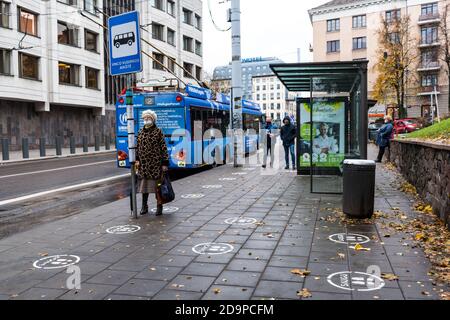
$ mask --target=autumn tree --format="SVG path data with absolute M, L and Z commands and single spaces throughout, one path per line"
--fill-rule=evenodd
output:
M 401 17 L 394 15 L 388 20 L 384 16 L 380 17 L 382 21 L 380 29 L 377 31 L 378 41 L 377 60 L 374 67 L 378 74 L 374 87 L 374 98 L 385 103 L 392 102 L 398 109 L 399 118 L 407 118 L 407 111 L 405 107 L 405 101 L 408 88 L 412 83 L 414 78 L 413 73 L 409 71 L 418 57 L 415 47 L 415 39 L 411 36 L 410 27 L 410 16 Z
M 441 44 L 439 57 L 444 63 L 446 67 L 447 83 L 450 87 L 450 28 L 450 5 L 448 0 L 447 0 L 444 6 L 440 24 Z M 448 97 L 448 111 L 450 114 L 450 91 Z

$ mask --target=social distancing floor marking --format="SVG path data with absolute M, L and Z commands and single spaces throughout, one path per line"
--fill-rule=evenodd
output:
M 333 286 L 337 288 L 349 291 L 355 291 L 364 292 L 378 290 L 384 287 L 385 283 L 383 279 L 376 275 L 363 272 L 347 271 L 342 271 L 331 274 L 327 278 L 327 282 Z
M 194 253 L 201 254 L 214 255 L 225 254 L 230 252 L 235 248 L 231 245 L 226 243 L 218 243 L 210 242 L 208 243 L 203 243 L 195 245 L 192 249 Z
M 140 230 L 141 228 L 140 226 L 134 225 L 122 225 L 120 226 L 114 226 L 107 229 L 106 232 L 112 234 L 128 234 L 136 232 Z
M 339 233 L 337 234 L 333 234 L 328 237 L 330 241 L 332 241 L 336 243 L 345 244 L 362 244 L 366 243 L 370 241 L 370 238 L 364 235 L 349 233 L 348 234 L 344 233 Z
M 168 206 L 170 207 L 163 207 L 163 213 L 171 213 L 176 212 L 180 209 L 177 207 L 172 207 Z M 157 208 L 153 208 L 152 210 L 151 208 L 151 212 L 155 213 L 157 210 Z
M 180 198 L 187 199 L 199 199 L 204 197 L 206 195 L 202 194 L 185 194 L 180 196 L 182 197 Z
M 33 264 L 35 268 L 47 270 L 52 269 L 64 268 L 77 263 L 80 261 L 80 257 L 73 255 L 53 255 L 55 256 L 51 256 L 45 257 L 35 261 Z
M 248 225 L 255 224 L 257 221 L 258 220 L 254 218 L 250 218 L 241 217 L 237 218 L 229 218 L 224 221 L 225 223 L 229 224 L 244 225 Z

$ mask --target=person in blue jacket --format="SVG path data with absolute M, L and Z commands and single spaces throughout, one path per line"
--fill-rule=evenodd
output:
M 381 162 L 386 148 L 390 148 L 390 141 L 392 137 L 393 130 L 392 117 L 388 115 L 384 117 L 385 123 L 378 131 L 378 133 L 376 143 L 378 145 L 379 149 L 378 158 L 377 156 L 376 162 Z

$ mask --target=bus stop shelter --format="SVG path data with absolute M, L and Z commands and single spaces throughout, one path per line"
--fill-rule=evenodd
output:
M 347 159 L 367 159 L 367 128 L 368 124 L 367 79 L 367 67 L 368 61 L 362 61 L 279 64 L 270 65 L 271 69 L 289 91 L 298 93 L 296 110 L 297 140 L 297 174 L 302 175 L 310 175 L 311 193 L 320 193 L 341 194 L 343 188 L 342 183 L 343 161 Z

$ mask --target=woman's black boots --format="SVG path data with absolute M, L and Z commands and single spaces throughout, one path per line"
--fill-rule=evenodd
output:
M 142 196 L 142 207 L 140 213 L 142 215 L 148 214 L 148 202 L 149 194 L 147 193 L 143 193 Z
M 163 211 L 163 205 L 161 204 L 157 204 L 157 209 L 156 216 L 162 215 Z

